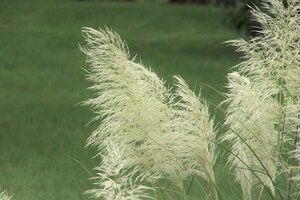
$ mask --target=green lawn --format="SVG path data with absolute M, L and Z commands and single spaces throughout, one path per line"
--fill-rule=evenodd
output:
M 220 8 L 195 6 L 184 6 L 155 3 L 130 3 L 66 1 L 9 1 L 0 1 L 0 108 L 1 112 L 0 123 L 0 185 L 14 195 L 14 200 L 71 200 L 88 199 L 88 195 L 81 194 L 91 187 L 91 181 L 87 180 L 89 175 L 82 165 L 91 170 L 100 161 L 92 158 L 96 152 L 93 148 L 84 148 L 86 139 L 97 124 L 86 126 L 93 115 L 87 107 L 77 106 L 78 103 L 93 95 L 85 89 L 90 85 L 85 79 L 84 63 L 85 57 L 78 49 L 78 42 L 84 44 L 81 34 L 81 27 L 86 26 L 94 28 L 108 26 L 117 31 L 127 42 L 133 55 L 137 54 L 142 59 L 145 66 L 150 67 L 170 84 L 173 75 L 179 74 L 194 88 L 199 89 L 203 83 L 222 91 L 226 82 L 226 74 L 229 68 L 238 62 L 237 55 L 233 54 L 233 49 L 221 43 L 227 40 L 235 38 L 239 35 L 228 28 L 222 21 L 227 11 Z M 203 85 L 203 93 L 207 99 L 218 104 L 222 99 L 221 95 Z

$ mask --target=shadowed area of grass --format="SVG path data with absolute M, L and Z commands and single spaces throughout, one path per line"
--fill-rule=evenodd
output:
M 237 63 L 237 56 L 233 54 L 233 49 L 221 43 L 227 40 L 236 38 L 237 34 L 227 28 L 222 21 L 226 13 L 222 8 L 194 6 L 189 5 L 183 6 L 155 3 L 147 3 L 59 1 L 0 1 L 0 107 L 1 112 L 0 123 L 0 185 L 14 195 L 15 200 L 71 200 L 88 199 L 82 193 L 91 187 L 91 181 L 88 181 L 89 175 L 79 162 L 91 170 L 100 160 L 90 158 L 96 154 L 92 148 L 84 148 L 85 141 L 91 131 L 95 128 L 96 124 L 85 126 L 93 116 L 87 107 L 76 105 L 93 95 L 85 89 L 90 85 L 85 79 L 85 71 L 81 69 L 84 65 L 85 57 L 78 49 L 78 42 L 84 44 L 81 34 L 81 27 L 85 26 L 94 28 L 107 26 L 116 30 L 127 43 L 133 55 L 138 54 L 137 59 L 142 59 L 145 66 L 150 67 L 171 85 L 172 75 L 180 74 L 197 91 L 203 84 L 207 84 L 219 90 L 224 91 L 223 87 L 226 82 L 226 74 L 229 68 Z M 222 100 L 220 95 L 203 85 L 203 95 L 210 101 L 218 103 Z

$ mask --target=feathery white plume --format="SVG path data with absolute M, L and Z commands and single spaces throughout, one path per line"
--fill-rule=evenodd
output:
M 300 70 L 299 68 L 300 64 L 300 18 L 299 11 L 300 7 L 296 0 L 288 0 L 289 8 L 285 8 L 280 0 L 263 0 L 262 5 L 267 13 L 265 13 L 257 9 L 253 9 L 252 12 L 255 20 L 261 25 L 262 29 L 257 37 L 252 38 L 250 41 L 240 40 L 229 41 L 233 46 L 237 47 L 238 51 L 243 53 L 245 61 L 236 66 L 238 71 L 245 76 L 250 77 L 252 81 L 256 83 L 258 87 L 261 87 L 271 93 L 276 94 L 282 91 L 287 100 L 295 97 L 299 98 L 300 82 L 299 84 Z
M 101 123 L 97 130 L 93 132 L 88 140 L 88 144 L 96 145 L 101 149 L 104 140 L 108 139 L 122 147 L 128 156 L 138 165 L 153 172 L 164 174 L 165 177 L 173 180 L 177 185 L 181 185 L 181 176 L 179 172 L 183 171 L 183 166 L 170 149 L 172 146 L 172 140 L 173 126 L 172 122 L 173 114 L 170 108 L 173 98 L 168 88 L 164 87 L 164 82 L 158 78 L 156 74 L 147 69 L 143 66 L 129 59 L 129 54 L 126 46 L 117 34 L 107 29 L 98 31 L 90 28 L 84 28 L 83 31 L 87 43 L 86 48 L 82 48 L 83 52 L 87 55 L 87 62 L 91 68 L 89 78 L 95 84 L 90 88 L 97 92 L 97 97 L 84 102 L 92 106 L 97 114 L 96 119 L 101 119 Z
M 6 191 L 2 191 L 2 193 L 0 189 L 0 200 L 11 200 L 12 196 L 9 196 L 7 192 Z
M 174 120 L 176 136 L 176 144 L 174 147 L 176 153 L 189 172 L 189 173 L 202 178 L 208 182 L 208 197 L 211 199 L 217 199 L 217 193 L 215 189 L 215 185 L 214 166 L 216 158 L 215 152 L 216 152 L 215 146 L 216 138 L 213 126 L 213 121 L 210 116 L 206 102 L 198 96 L 196 96 L 194 92 L 190 90 L 186 82 L 180 76 L 175 76 L 175 85 L 176 87 L 175 94 L 178 98 L 178 102 L 175 103 L 174 108 L 175 118 Z
M 149 192 L 153 192 L 153 188 L 149 186 L 152 183 L 156 182 L 160 177 L 150 172 L 146 172 L 137 166 L 132 161 L 121 148 L 112 142 L 105 142 L 106 152 L 102 154 L 102 161 L 99 167 L 96 168 L 97 173 L 97 177 L 93 178 L 97 181 L 94 183 L 97 187 L 96 189 L 92 189 L 86 192 L 96 198 L 103 198 L 106 200 L 131 200 L 152 199 Z
M 230 155 L 230 163 L 235 170 L 237 179 L 241 184 L 245 199 L 251 199 L 251 189 L 255 184 L 260 183 L 270 188 L 273 194 L 275 190 L 272 181 L 275 180 L 276 174 L 276 164 L 275 160 L 276 150 L 276 146 L 278 135 L 276 134 L 275 125 L 279 118 L 279 105 L 268 93 L 257 90 L 254 85 L 248 78 L 241 76 L 236 72 L 235 72 L 228 75 L 229 82 L 228 86 L 229 90 L 227 102 L 229 105 L 225 123 L 229 128 L 224 137 L 225 140 L 229 141 L 232 145 L 232 150 L 233 154 Z
M 216 159 L 215 154 L 215 142 L 216 138 L 213 126 L 213 121 L 210 117 L 209 111 L 205 101 L 200 99 L 200 97 L 195 95 L 195 93 L 190 90 L 186 82 L 181 77 L 175 76 L 175 84 L 176 88 L 175 95 L 179 98 L 174 107 L 175 117 L 175 130 L 177 134 L 176 138 L 177 142 L 176 148 L 179 156 L 191 172 L 211 182 L 214 182 L 214 174 L 213 167 Z
M 177 90 L 176 95 L 172 95 L 171 90 L 164 86 L 164 82 L 158 78 L 156 74 L 130 59 L 128 48 L 117 34 L 107 29 L 98 31 L 90 28 L 84 28 L 83 33 L 87 43 L 86 47 L 80 48 L 87 56 L 87 63 L 90 67 L 89 79 L 95 84 L 89 88 L 97 92 L 97 96 L 84 103 L 94 108 L 96 115 L 95 120 L 100 120 L 100 126 L 91 135 L 88 140 L 88 145 L 94 145 L 98 147 L 104 160 L 102 166 L 109 167 L 104 163 L 109 151 L 105 141 L 110 141 L 123 151 L 124 159 L 130 159 L 131 169 L 138 166 L 140 170 L 160 175 L 183 190 L 183 180 L 191 173 L 202 177 L 214 185 L 213 165 L 215 161 L 213 140 L 215 139 L 212 120 L 210 120 L 207 106 L 199 101 L 199 98 L 192 93 L 181 79 L 177 77 Z M 98 191 L 99 197 L 113 188 L 101 186 L 107 190 Z M 99 171 L 100 180 L 105 175 L 104 168 L 100 166 Z M 178 96 L 181 100 L 176 103 L 173 96 Z

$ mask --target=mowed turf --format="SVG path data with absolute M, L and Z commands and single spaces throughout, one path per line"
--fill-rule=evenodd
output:
M 227 11 L 221 8 L 210 7 L 173 5 L 161 3 L 141 3 L 81 1 L 0 1 L 0 166 L 0 187 L 5 188 L 14 195 L 14 200 L 71 200 L 88 199 L 88 196 L 81 193 L 92 187 L 90 176 L 85 167 L 93 174 L 92 168 L 99 163 L 99 159 L 91 159 L 97 152 L 92 148 L 84 148 L 86 139 L 97 124 L 86 125 L 93 116 L 89 108 L 76 105 L 93 95 L 85 89 L 90 85 L 85 79 L 85 72 L 82 68 L 85 64 L 85 57 L 78 49 L 78 42 L 84 44 L 81 34 L 81 28 L 85 26 L 95 28 L 107 26 L 117 31 L 128 44 L 132 55 L 137 54 L 137 60 L 142 59 L 145 66 L 150 67 L 171 85 L 173 75 L 180 74 L 197 92 L 202 85 L 204 97 L 216 104 L 222 100 L 222 96 L 202 84 L 207 84 L 223 92 L 228 69 L 238 62 L 237 55 L 233 54 L 233 49 L 221 43 L 239 36 L 222 21 L 226 16 Z

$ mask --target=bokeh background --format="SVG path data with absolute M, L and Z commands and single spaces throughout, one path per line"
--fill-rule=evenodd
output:
M 137 55 L 137 60 L 141 59 L 146 67 L 151 67 L 168 85 L 172 85 L 172 75 L 181 75 L 196 92 L 201 88 L 203 95 L 211 104 L 212 111 L 216 116 L 217 122 L 222 120 L 223 115 L 213 104 L 219 104 L 223 99 L 221 92 L 225 92 L 226 76 L 232 66 L 239 62 L 239 55 L 234 53 L 234 49 L 223 43 L 228 40 L 248 36 L 244 31 L 237 31 L 235 27 L 242 29 L 247 18 L 243 2 L 231 0 L 200 1 L 152 0 L 119 1 L 89 0 L 0 0 L 0 169 L 0 187 L 6 189 L 13 195 L 15 200 L 77 200 L 90 198 L 82 193 L 93 186 L 89 178 L 94 175 L 93 168 L 100 162 L 98 158 L 93 158 L 97 151 L 91 147 L 85 148 L 85 141 L 97 123 L 88 124 L 93 115 L 88 107 L 79 106 L 79 103 L 94 95 L 86 89 L 91 84 L 86 80 L 85 63 L 85 56 L 79 51 L 78 44 L 85 44 L 81 34 L 81 27 L 103 28 L 106 26 L 117 31 L 128 44 L 132 56 Z M 228 190 L 228 200 L 239 192 Z M 224 179 L 231 175 L 224 174 Z

